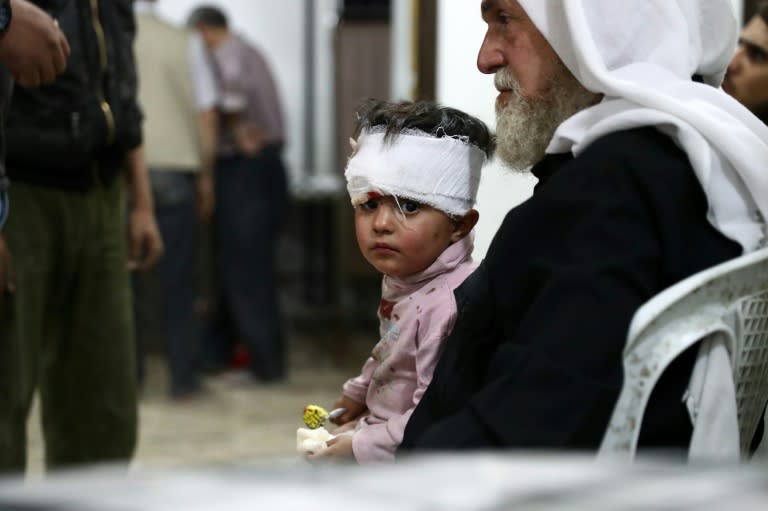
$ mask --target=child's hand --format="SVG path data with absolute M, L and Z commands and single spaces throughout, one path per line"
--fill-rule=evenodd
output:
M 323 461 L 345 462 L 354 460 L 354 456 L 352 444 L 353 435 L 342 435 L 333 439 L 328 442 L 328 447 L 317 453 L 307 455 L 307 459 L 312 462 Z
M 357 426 L 358 420 L 352 420 L 329 432 L 333 435 L 339 435 L 346 432 L 354 430 Z
M 346 412 L 335 419 L 330 421 L 338 425 L 343 425 L 358 418 L 361 414 L 367 410 L 366 404 L 354 400 L 343 394 L 332 406 L 333 409 L 340 408 L 345 408 Z

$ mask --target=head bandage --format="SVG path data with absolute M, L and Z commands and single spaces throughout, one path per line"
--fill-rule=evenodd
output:
M 463 215 L 474 206 L 478 189 L 482 165 L 485 161 L 485 154 L 481 149 L 461 139 L 447 136 L 438 138 L 421 131 L 415 131 L 398 134 L 390 140 L 384 141 L 384 132 L 363 131 L 356 142 L 356 151 L 349 161 L 345 173 L 348 191 L 353 205 L 359 205 L 369 200 L 372 194 L 380 194 L 409 199 L 425 204 L 452 215 Z

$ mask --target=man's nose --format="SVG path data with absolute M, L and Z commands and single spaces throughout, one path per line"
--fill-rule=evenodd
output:
M 742 66 L 743 60 L 745 58 L 745 54 L 743 46 L 739 45 L 736 50 L 727 68 L 727 74 L 732 75 L 737 74 L 740 70 Z
M 493 36 L 487 31 L 478 53 L 477 60 L 477 67 L 479 71 L 485 74 L 492 74 L 505 65 L 505 62 L 503 53 L 495 42 Z

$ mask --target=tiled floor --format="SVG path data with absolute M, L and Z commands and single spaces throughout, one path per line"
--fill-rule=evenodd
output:
M 230 374 L 205 379 L 206 395 L 184 402 L 173 402 L 166 395 L 166 372 L 163 360 L 159 357 L 150 358 L 147 365 L 148 375 L 147 387 L 140 404 L 140 440 L 133 464 L 137 468 L 196 466 L 255 462 L 270 458 L 295 458 L 295 430 L 302 426 L 301 415 L 305 404 L 316 403 L 329 407 L 339 395 L 341 385 L 355 370 L 350 363 L 350 369 L 340 369 L 312 354 L 317 352 L 304 346 L 293 352 L 288 381 L 280 384 L 264 385 L 240 382 Z M 42 444 L 38 423 L 38 414 L 36 409 L 29 425 L 30 436 L 29 473 L 32 477 L 42 472 Z M 353 365 L 359 368 L 364 359 Z

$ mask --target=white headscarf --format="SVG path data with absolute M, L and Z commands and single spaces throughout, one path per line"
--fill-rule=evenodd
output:
M 708 220 L 724 235 L 739 242 L 747 252 L 765 245 L 765 220 L 768 216 L 768 128 L 744 107 L 718 88 L 735 49 L 738 28 L 731 0 L 518 0 L 521 5 L 567 67 L 584 86 L 605 96 L 601 103 L 578 113 L 561 124 L 547 149 L 548 153 L 572 152 L 576 156 L 595 140 L 611 132 L 643 126 L 653 126 L 672 137 L 687 154 L 708 199 Z M 696 83 L 690 78 L 700 75 L 704 83 Z

